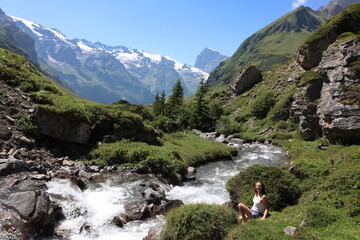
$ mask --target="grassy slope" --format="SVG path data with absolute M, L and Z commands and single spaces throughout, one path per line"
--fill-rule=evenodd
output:
M 290 99 L 296 89 L 296 85 L 303 85 L 310 80 L 305 77 L 318 77 L 310 74 L 302 74 L 302 70 L 295 61 L 291 60 L 264 73 L 264 81 L 257 85 L 249 91 L 227 102 L 226 111 L 232 119 L 236 119 L 240 126 L 237 135 L 252 140 L 260 140 L 269 139 L 285 148 L 288 152 L 292 165 L 297 167 L 301 172 L 300 179 L 300 186 L 302 190 L 302 195 L 297 205 L 285 208 L 282 212 L 272 212 L 270 218 L 265 221 L 252 220 L 244 225 L 240 224 L 233 228 L 226 239 L 293 239 L 282 232 L 286 226 L 293 226 L 298 227 L 303 220 L 307 219 L 308 225 L 298 230 L 295 239 L 360 239 L 360 230 L 359 226 L 360 220 L 360 145 L 351 146 L 331 145 L 324 139 L 320 138 L 315 141 L 303 141 L 298 132 L 298 126 L 288 117 L 276 120 L 275 116 L 281 116 L 284 111 L 289 112 L 289 105 L 285 104 L 287 99 Z M 252 103 L 269 89 L 276 89 L 277 95 L 275 104 L 264 118 L 258 119 L 251 114 Z M 337 43 L 360 37 L 355 33 L 344 33 L 338 38 Z M 307 41 L 318 38 L 319 34 L 324 36 L 324 29 L 332 30 L 333 26 L 323 26 L 321 31 L 309 37 Z M 257 134 L 267 128 L 270 134 L 263 136 Z M 322 144 L 326 145 L 328 150 L 321 150 L 316 147 Z M 341 25 L 341 19 L 336 19 L 336 26 Z M 345 16 L 348 21 L 349 14 L 339 15 Z M 335 22 L 330 20 L 330 24 Z
M 225 61 L 216 69 L 211 74 L 208 81 L 211 86 L 221 90 L 221 85 L 228 85 L 236 75 L 240 73 L 242 68 L 250 64 L 255 65 L 262 70 L 267 70 L 272 66 L 283 62 L 294 56 L 298 47 L 307 36 L 324 22 L 322 18 L 318 16 L 310 9 L 302 7 L 287 14 L 255 33 L 243 42 L 231 58 Z

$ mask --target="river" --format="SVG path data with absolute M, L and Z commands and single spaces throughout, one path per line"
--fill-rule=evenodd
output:
M 113 217 L 124 211 L 124 205 L 129 202 L 135 201 L 143 198 L 141 194 L 141 184 L 148 180 L 160 182 L 153 177 L 148 175 L 144 175 L 139 178 L 131 173 L 119 172 L 115 174 L 111 174 L 107 176 L 107 180 L 103 182 L 91 183 L 85 191 L 81 191 L 78 187 L 72 184 L 67 180 L 53 180 L 47 183 L 49 193 L 52 200 L 58 203 L 62 206 L 64 214 L 64 219 L 60 221 L 56 229 L 64 236 L 73 240 L 109 240 L 116 239 L 139 240 L 146 236 L 149 228 L 159 222 L 163 222 L 164 218 L 151 219 L 144 221 L 135 221 L 125 224 L 123 228 L 120 228 L 111 223 Z M 198 167 L 196 173 L 196 181 L 190 182 L 185 182 L 184 186 L 175 186 L 160 184 L 166 194 L 167 199 L 181 199 L 185 204 L 202 203 L 221 204 L 229 200 L 229 195 L 225 188 L 227 180 L 241 171 L 254 164 L 269 165 L 280 165 L 288 163 L 284 150 L 279 147 L 273 145 L 257 144 L 243 144 L 238 146 L 238 155 L 231 160 L 226 160 L 214 162 Z

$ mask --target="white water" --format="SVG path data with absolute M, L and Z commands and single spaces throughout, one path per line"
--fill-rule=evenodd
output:
M 88 189 L 82 191 L 67 180 L 53 180 L 48 183 L 48 192 L 53 200 L 61 204 L 65 217 L 57 227 L 57 231 L 62 233 L 65 238 L 75 240 L 108 240 L 115 239 L 140 240 L 147 235 L 148 229 L 164 219 L 153 219 L 145 221 L 137 221 L 126 223 L 122 229 L 110 223 L 113 217 L 124 212 L 124 204 L 137 200 L 142 199 L 140 183 L 146 180 L 155 180 L 148 176 L 144 176 L 144 180 L 133 181 L 130 175 L 125 176 L 124 173 L 115 173 L 107 181 L 102 183 L 90 184 Z M 196 179 L 198 181 L 186 183 L 181 187 L 162 186 L 166 191 L 166 195 L 168 199 L 180 199 L 186 204 L 203 202 L 202 203 L 220 204 L 229 200 L 229 195 L 225 188 L 225 184 L 229 178 L 243 170 L 254 164 L 271 165 L 280 165 L 286 162 L 285 152 L 280 148 L 272 145 L 250 144 L 244 144 L 238 152 L 238 156 L 233 160 L 227 160 L 210 163 L 197 168 Z M 91 231 L 81 230 L 83 225 L 90 226 Z

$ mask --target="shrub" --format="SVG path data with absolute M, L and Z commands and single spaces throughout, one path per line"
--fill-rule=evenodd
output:
M 300 170 L 302 179 L 309 178 L 315 178 L 319 177 L 328 176 L 330 173 L 330 165 L 312 160 L 304 159 L 297 159 L 296 163 L 293 165 L 295 166 Z
M 20 127 L 20 131 L 22 131 L 25 135 L 36 138 L 39 135 L 37 127 L 34 124 L 32 120 L 29 116 L 23 116 L 19 115 L 19 117 L 17 121 L 17 123 Z
M 324 206 L 317 205 L 315 206 L 311 206 L 307 208 L 305 212 L 306 218 L 306 225 L 309 226 L 320 227 L 324 227 L 336 221 L 336 216 L 330 213 L 330 211 Z
M 166 216 L 166 225 L 161 236 L 163 240 L 216 240 L 223 239 L 229 230 L 236 221 L 234 214 L 228 209 L 222 206 L 199 204 L 192 205 L 186 205 L 172 211 Z
M 239 201 L 251 206 L 254 193 L 255 182 L 260 180 L 264 182 L 266 188 L 269 201 L 269 209 L 278 211 L 281 210 L 287 206 L 296 204 L 299 197 L 300 197 L 301 193 L 299 186 L 299 180 L 296 178 L 286 170 L 278 167 L 270 166 L 253 165 L 244 171 L 233 177 L 227 182 L 226 187 L 230 194 L 237 197 Z
M 222 116 L 218 121 L 217 125 L 217 129 L 216 130 L 220 133 L 227 134 L 231 134 L 242 131 L 241 130 L 241 124 L 237 122 L 233 121 L 231 121 L 229 117 L 225 116 Z
M 273 91 L 266 91 L 255 99 L 253 103 L 250 106 L 250 111 L 251 115 L 259 119 L 261 119 L 265 118 L 270 109 L 273 107 L 276 102 L 276 93 Z

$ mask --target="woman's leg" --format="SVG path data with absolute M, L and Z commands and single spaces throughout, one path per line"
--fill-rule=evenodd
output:
M 252 214 L 251 209 L 246 206 L 245 204 L 241 203 L 239 203 L 238 206 L 239 211 L 244 221 L 248 220 L 246 219 L 250 219 L 252 218 Z

